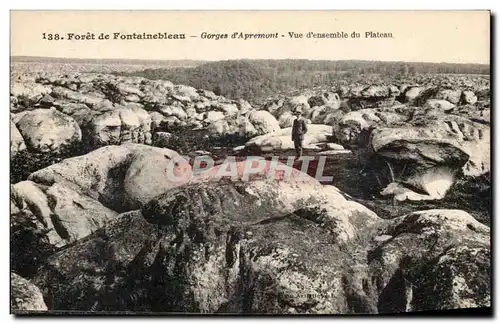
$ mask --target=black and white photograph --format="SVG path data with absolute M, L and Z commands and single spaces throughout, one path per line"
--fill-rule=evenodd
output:
M 452 11 L 138 11 L 71 11 L 11 10 L 10 23 L 10 313 L 16 315 L 173 315 L 347 315 L 492 314 L 491 225 L 492 212 L 490 12 L 486 10 Z

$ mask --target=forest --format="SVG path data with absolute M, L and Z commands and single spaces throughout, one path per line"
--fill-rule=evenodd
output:
M 210 90 L 219 95 L 234 99 L 243 98 L 254 104 L 260 104 L 270 96 L 296 90 L 333 85 L 342 79 L 357 82 L 363 80 L 366 75 L 380 74 L 380 80 L 398 80 L 412 75 L 432 73 L 447 74 L 490 74 L 490 66 L 486 64 L 421 63 L 368 61 L 356 61 L 352 60 L 338 61 L 304 60 L 290 60 L 234 60 L 210 62 L 189 68 L 149 69 L 133 72 L 119 72 L 115 74 L 140 76 L 150 79 L 162 79 L 171 81 L 176 84 L 184 84 L 199 88 Z

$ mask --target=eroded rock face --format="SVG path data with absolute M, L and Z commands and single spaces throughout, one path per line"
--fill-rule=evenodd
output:
M 378 109 L 363 109 L 356 111 L 350 112 L 344 115 L 333 128 L 333 133 L 339 144 L 349 146 L 366 146 L 368 142 L 368 137 L 372 129 L 386 125 L 399 124 L 407 120 L 408 118 L 408 114 L 395 111 L 386 111 Z
M 17 155 L 20 152 L 24 151 L 26 148 L 23 137 L 11 119 L 10 126 L 10 151 L 13 156 Z
M 394 219 L 373 238 L 368 255 L 368 259 L 373 272 L 380 296 L 378 303 L 378 311 L 385 312 L 416 311 L 490 306 L 490 296 L 489 292 L 490 282 L 490 259 L 489 228 L 475 220 L 472 216 L 461 210 L 436 209 L 416 212 Z
M 398 200 L 430 200 L 443 198 L 455 180 L 456 174 L 477 177 L 490 171 L 490 129 L 489 122 L 479 118 L 481 111 L 476 108 L 465 109 L 455 106 L 447 101 L 428 99 L 426 107 L 393 107 L 389 110 L 377 109 L 365 109 L 348 113 L 342 117 L 337 125 L 333 127 L 334 140 L 349 148 L 358 148 L 362 157 L 367 159 L 366 168 L 382 177 L 382 195 L 392 195 Z
M 459 210 L 433 210 L 417 212 L 385 222 L 362 206 L 347 200 L 333 187 L 323 187 L 311 184 L 319 195 L 294 184 L 257 180 L 249 183 L 198 183 L 173 189 L 154 199 L 140 211 L 126 213 L 84 241 L 51 257 L 46 268 L 41 270 L 35 280 L 44 293 L 51 309 L 157 311 L 294 314 L 298 313 L 331 314 L 396 312 L 414 310 L 447 309 L 466 305 L 476 307 L 489 306 L 489 229 L 476 221 L 467 213 Z M 50 284 L 55 273 L 59 275 L 59 283 Z M 473 276 L 465 276 L 468 270 L 476 271 Z M 70 262 L 80 258 L 82 263 Z
M 197 184 L 171 190 L 149 203 L 140 214 L 125 214 L 116 220 L 116 224 L 104 228 L 102 234 L 97 233 L 84 243 L 85 247 L 77 245 L 53 256 L 49 261 L 50 267 L 40 273 L 36 280 L 48 296 L 54 296 L 49 302 L 54 309 L 89 309 L 97 303 L 96 309 L 121 309 L 124 304 L 120 299 L 139 294 L 144 297 L 134 309 L 148 308 L 155 311 L 288 313 L 347 313 L 359 311 L 375 312 L 375 300 L 362 289 L 362 280 L 369 280 L 356 263 L 357 257 L 346 257 L 337 246 L 359 240 L 357 235 L 344 235 L 356 230 L 361 223 L 366 223 L 363 230 L 372 231 L 369 225 L 375 226 L 381 221 L 377 216 L 362 206 L 349 202 L 335 189 L 325 189 L 323 198 L 317 199 L 311 192 L 293 184 L 257 181 L 252 183 L 213 183 Z M 89 256 L 105 232 L 108 239 L 102 245 L 107 257 L 94 261 Z M 50 286 L 46 283 L 53 270 L 62 275 L 61 284 Z M 134 237 L 130 243 L 123 241 L 120 245 L 117 241 L 133 232 Z M 331 201 L 331 210 L 321 212 L 325 198 Z M 83 266 L 100 271 L 78 275 Z M 85 265 L 67 262 L 75 257 L 85 259 Z M 353 295 L 367 302 L 361 304 L 351 301 Z M 127 278 L 118 276 L 116 268 L 128 273 Z M 354 227 L 337 226 L 338 222 Z M 104 305 L 104 294 L 110 297 Z M 130 273 L 133 265 L 136 272 Z M 331 299 L 333 292 L 338 297 Z
M 119 214 L 104 206 L 99 202 L 60 184 L 56 183 L 49 187 L 37 184 L 31 181 L 23 181 L 11 186 L 11 260 L 12 268 L 22 275 L 31 276 L 44 259 L 57 250 L 77 241 L 94 232 Z
M 29 281 L 16 274 L 11 272 L 10 276 L 11 288 L 11 311 L 15 313 L 26 311 L 47 311 L 47 307 L 44 301 L 42 294 L 39 289 L 39 288 Z
M 50 152 L 56 152 L 64 148 L 73 146 L 81 140 L 82 136 L 80 128 L 74 119 L 54 109 L 36 109 L 25 114 L 18 121 L 16 125 L 22 135 L 27 146 L 30 150 L 43 153 Z
M 90 121 L 87 132 L 91 143 L 95 147 L 106 145 L 113 145 L 125 143 L 133 143 L 152 144 L 151 125 L 151 118 L 145 110 L 138 108 L 129 108 L 123 107 L 112 111 L 97 115 Z
M 50 310 L 106 310 L 106 302 L 112 304 L 117 309 L 126 310 L 129 305 L 119 306 L 123 300 L 134 299 L 129 295 L 112 295 L 113 286 L 119 286 L 119 280 L 126 276 L 134 278 L 142 276 L 131 271 L 140 271 L 152 263 L 158 250 L 161 241 L 157 230 L 145 221 L 137 211 L 124 214 L 112 221 L 109 225 L 98 231 L 76 245 L 55 254 L 48 259 L 49 266 L 33 279 L 40 286 Z M 105 303 L 98 308 L 93 304 L 103 303 Z M 54 285 L 53 278 L 59 278 Z M 140 288 L 133 284 L 133 288 Z
M 474 122 L 466 118 L 452 115 L 445 115 L 439 114 L 432 117 L 426 115 L 421 118 L 416 118 L 406 127 L 379 128 L 374 130 L 371 136 L 371 146 L 376 154 L 384 157 L 391 161 L 396 161 L 399 165 L 409 164 L 413 165 L 413 170 L 398 180 L 405 182 L 423 190 L 436 199 L 442 198 L 447 190 L 451 185 L 456 172 L 461 169 L 465 175 L 476 176 L 486 173 L 490 170 L 490 126 Z

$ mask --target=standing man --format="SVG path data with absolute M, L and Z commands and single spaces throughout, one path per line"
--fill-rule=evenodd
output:
M 302 116 L 302 107 L 300 106 L 295 109 L 294 114 L 297 118 L 293 121 L 292 132 L 292 140 L 294 143 L 296 154 L 296 159 L 299 159 L 302 155 L 302 151 L 304 136 L 307 132 L 307 127 L 305 119 Z

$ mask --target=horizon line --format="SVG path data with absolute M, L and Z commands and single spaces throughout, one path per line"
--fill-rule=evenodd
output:
M 55 60 L 59 59 L 72 60 L 87 60 L 102 61 L 106 60 L 123 61 L 130 60 L 147 62 L 158 61 L 164 62 L 175 61 L 211 62 L 236 61 L 240 60 L 259 61 L 274 61 L 295 60 L 318 61 L 328 61 L 332 62 L 339 61 L 351 61 L 374 62 L 399 63 L 413 63 L 436 64 L 450 64 L 465 65 L 469 64 L 484 65 L 490 65 L 490 62 L 486 63 L 472 62 L 453 62 L 439 61 L 441 62 L 433 61 L 406 61 L 402 60 L 398 61 L 392 60 L 381 60 L 359 59 L 322 59 L 300 58 L 242 58 L 220 59 L 191 59 L 187 58 L 169 59 L 141 58 L 95 58 L 87 57 L 88 58 L 75 57 L 42 56 L 33 55 L 9 55 L 11 64 L 13 58 L 42 59 L 51 59 Z

